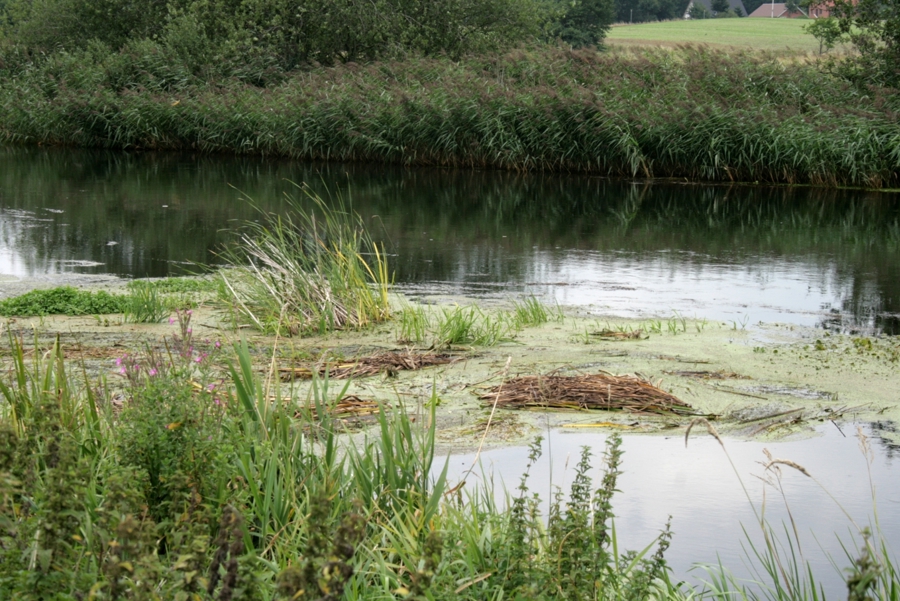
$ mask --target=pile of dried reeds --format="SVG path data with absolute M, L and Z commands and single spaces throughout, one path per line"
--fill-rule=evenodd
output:
M 642 413 L 693 415 L 693 410 L 689 405 L 649 382 L 634 376 L 616 376 L 608 374 L 568 376 L 551 375 L 545 376 L 524 376 L 505 381 L 479 397 L 502 408 L 537 408 L 610 410 Z
M 643 330 L 641 329 L 627 331 L 619 330 L 612 330 L 607 329 L 590 333 L 590 336 L 597 337 L 604 340 L 640 340 L 645 338 Z
M 339 379 L 354 377 L 366 377 L 386 373 L 390 375 L 402 370 L 416 370 L 432 366 L 451 363 L 460 360 L 461 357 L 448 354 L 440 354 L 424 352 L 402 351 L 389 351 L 360 358 L 354 361 L 337 362 L 323 362 L 311 367 L 288 367 L 279 369 L 282 381 L 297 379 L 311 378 L 314 371 L 318 375 L 323 377 L 327 371 L 330 378 Z
M 375 414 L 380 410 L 381 404 L 374 400 L 362 399 L 354 395 L 348 395 L 341 398 L 337 403 L 332 406 L 328 407 L 330 417 L 337 418 L 358 417 Z M 295 417 L 301 417 L 307 410 L 312 419 L 319 419 L 318 412 L 315 406 L 311 406 L 305 411 L 302 410 L 295 412 Z

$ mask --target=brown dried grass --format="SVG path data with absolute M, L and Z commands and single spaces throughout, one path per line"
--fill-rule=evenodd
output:
M 348 395 L 343 397 L 334 405 L 328 408 L 330 417 L 337 418 L 358 417 L 376 414 L 380 409 L 384 405 L 374 400 L 363 399 L 354 395 Z M 295 417 L 301 417 L 307 412 L 314 420 L 319 418 L 316 407 L 310 406 L 304 411 L 299 411 L 295 412 Z
M 594 374 L 575 376 L 524 376 L 511 379 L 479 396 L 481 400 L 497 404 L 498 408 L 522 409 L 539 408 L 623 411 L 633 413 L 648 413 L 666 415 L 694 415 L 691 406 L 649 382 L 634 376 L 617 376 L 609 374 Z
M 323 362 L 310 367 L 287 367 L 279 369 L 280 376 L 283 381 L 311 378 L 314 372 L 319 376 L 325 376 L 326 370 L 330 378 L 337 379 L 344 379 L 354 377 L 367 377 L 386 373 L 392 376 L 396 371 L 415 370 L 433 366 L 452 363 L 461 359 L 461 357 L 448 354 L 425 353 L 410 351 L 389 351 L 360 358 L 354 361 L 339 362 Z

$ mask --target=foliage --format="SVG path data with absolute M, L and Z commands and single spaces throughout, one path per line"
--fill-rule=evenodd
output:
M 709 9 L 707 9 L 705 5 L 696 1 L 690 8 L 689 13 L 691 19 L 708 19 L 713 16 Z
M 844 40 L 844 35 L 841 30 L 838 20 L 833 17 L 826 17 L 813 20 L 803 28 L 819 41 L 819 54 L 833 49 L 836 45 Z
M 417 0 L 382 0 L 365 4 L 351 0 L 304 0 L 300 3 L 281 0 L 189 0 L 137 2 L 129 0 L 12 0 L 9 12 L 12 18 L 11 39 L 30 48 L 71 51 L 99 44 L 115 50 L 136 48 L 157 39 L 161 53 L 195 73 L 211 74 L 224 67 L 253 81 L 271 69 L 288 70 L 314 62 L 326 64 L 365 60 L 407 52 L 458 55 L 502 47 L 538 35 L 547 13 L 542 3 L 531 0 L 442 0 L 438 2 L 421 2 Z
M 618 436 L 607 438 L 600 481 L 594 484 L 591 450 L 583 449 L 568 496 L 554 494 L 548 515 L 541 515 L 541 498 L 528 489 L 528 473 L 542 451 L 540 439 L 531 444 L 530 464 L 506 510 L 499 507 L 489 486 L 475 490 L 447 486 L 447 461 L 436 465 L 434 397 L 428 410 L 411 416 L 400 406 L 380 410 L 370 435 L 356 443 L 338 435 L 328 410 L 348 389 L 333 391 L 326 380 L 314 380 L 306 400 L 261 380 L 245 340 L 228 357 L 212 357 L 209 371 L 197 367 L 188 314 L 179 313 L 181 336 L 170 340 L 171 355 L 163 359 L 150 350 L 125 362 L 125 408 L 112 408 L 113 390 L 70 378 L 58 342 L 46 353 L 11 338 L 12 367 L 0 380 L 0 597 L 30 601 L 58 599 L 166 599 L 200 601 L 280 599 L 495 599 L 597 599 L 608 600 L 758 598 L 720 569 L 702 590 L 671 583 L 665 557 L 672 534 L 668 527 L 641 552 L 621 552 L 611 522 L 622 454 Z M 883 541 L 866 531 L 847 578 L 852 598 L 885 597 L 897 588 L 897 573 Z M 752 549 L 776 583 L 769 598 L 812 599 L 820 592 L 801 564 L 768 538 L 766 549 Z M 214 396 L 205 383 L 225 367 L 231 373 Z
M 34 290 L 16 297 L 0 300 L 0 315 L 11 316 L 39 316 L 56 314 L 73 315 L 84 315 L 122 313 L 127 306 L 125 297 L 102 291 L 90 292 L 67 286 L 50 289 L 42 289 Z
M 59 55 L 18 75 L 9 75 L 0 89 L 0 138 L 7 142 L 247 153 L 300 158 L 523 170 L 582 171 L 606 176 L 675 177 L 704 180 L 888 187 L 900 183 L 900 139 L 893 113 L 900 104 L 895 92 L 877 87 L 861 96 L 856 88 L 800 62 L 785 63 L 770 57 L 695 48 L 618 54 L 548 49 L 466 59 L 458 63 L 440 59 L 410 59 L 400 62 L 315 69 L 264 91 L 233 81 L 215 87 L 189 86 L 175 93 L 167 73 L 142 66 L 127 85 L 87 55 Z
M 859 57 L 830 64 L 837 72 L 853 81 L 868 85 L 884 85 L 896 88 L 900 86 L 900 0 L 836 0 L 830 7 L 832 18 L 836 19 L 840 33 L 848 39 L 859 53 Z M 834 34 L 830 29 L 818 32 L 823 44 Z
M 590 47 L 600 47 L 615 17 L 615 5 L 614 0 L 570 0 L 565 3 L 559 19 L 554 28 L 554 33 L 563 41 L 575 48 Z

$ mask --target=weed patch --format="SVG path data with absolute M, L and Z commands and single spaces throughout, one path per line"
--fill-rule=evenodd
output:
M 19 296 L 0 301 L 0 315 L 9 316 L 42 316 L 55 314 L 72 315 L 83 315 L 123 313 L 127 306 L 127 299 L 121 295 L 114 295 L 104 291 L 93 292 L 81 290 L 71 287 L 58 287 L 53 289 L 39 290 L 34 290 Z

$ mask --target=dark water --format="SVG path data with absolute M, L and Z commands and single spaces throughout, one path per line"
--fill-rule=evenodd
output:
M 566 305 L 589 305 L 594 313 L 635 317 L 680 315 L 746 323 L 779 321 L 839 329 L 900 333 L 900 194 L 853 191 L 623 182 L 590 177 L 343 165 L 315 165 L 251 158 L 0 148 L 0 274 L 30 276 L 74 271 L 140 277 L 180 274 L 186 262 L 216 263 L 215 250 L 241 221 L 258 216 L 241 197 L 241 190 L 267 210 L 280 210 L 285 192 L 301 195 L 292 182 L 305 182 L 321 193 L 342 191 L 388 248 L 399 289 L 413 296 L 478 295 L 503 298 L 531 294 Z

